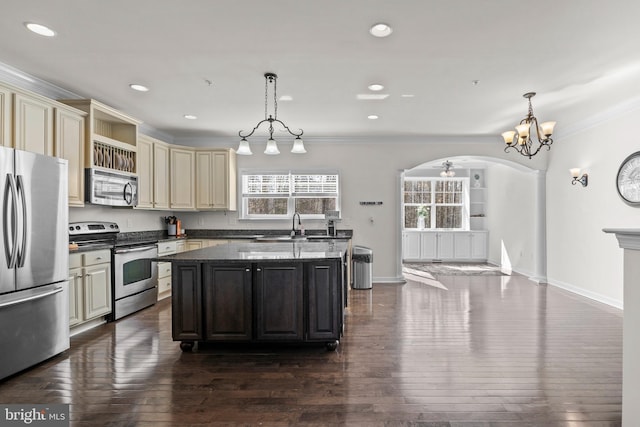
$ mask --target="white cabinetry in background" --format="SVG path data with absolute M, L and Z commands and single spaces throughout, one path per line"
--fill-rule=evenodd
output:
M 403 260 L 408 261 L 486 261 L 487 257 L 487 231 L 405 231 L 403 234 Z
M 486 210 L 487 190 L 485 186 L 485 169 L 470 169 L 470 186 L 469 190 L 470 206 L 469 204 L 470 226 L 470 230 L 482 230 L 486 229 L 486 221 L 485 223 Z

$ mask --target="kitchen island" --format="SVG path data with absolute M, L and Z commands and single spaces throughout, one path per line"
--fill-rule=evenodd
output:
M 323 342 L 329 350 L 336 350 L 343 328 L 345 299 L 344 265 L 348 248 L 347 242 L 338 240 L 326 242 L 304 241 L 300 238 L 288 241 L 268 242 L 234 242 L 157 258 L 157 261 L 172 262 L 172 340 L 181 342 L 180 346 L 183 351 L 190 351 L 196 342 Z

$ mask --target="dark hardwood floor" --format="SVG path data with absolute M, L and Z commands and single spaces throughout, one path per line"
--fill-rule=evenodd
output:
M 70 350 L 34 368 L 0 383 L 0 403 L 70 403 L 72 426 L 283 425 L 422 426 L 618 426 L 621 420 L 622 312 L 550 286 L 539 286 L 520 276 L 445 276 L 439 278 L 447 290 L 411 281 L 404 285 L 375 284 L 373 290 L 351 290 L 345 333 L 337 352 L 327 352 L 323 346 L 208 346 L 186 354 L 171 339 L 170 306 L 166 300 L 147 310 L 73 337 Z

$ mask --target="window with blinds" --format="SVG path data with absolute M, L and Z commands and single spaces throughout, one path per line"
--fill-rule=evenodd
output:
M 328 210 L 339 210 L 339 175 L 335 172 L 303 172 L 269 173 L 242 172 L 242 219 L 264 219 L 289 218 L 296 212 L 307 218 L 324 218 L 324 213 Z

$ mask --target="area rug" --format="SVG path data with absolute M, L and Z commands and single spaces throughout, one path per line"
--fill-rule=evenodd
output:
M 498 267 L 483 263 L 405 263 L 403 266 L 403 270 L 407 269 L 415 271 L 419 271 L 427 273 L 433 276 L 447 275 L 450 276 L 472 276 L 476 275 L 495 276 L 507 275 Z

